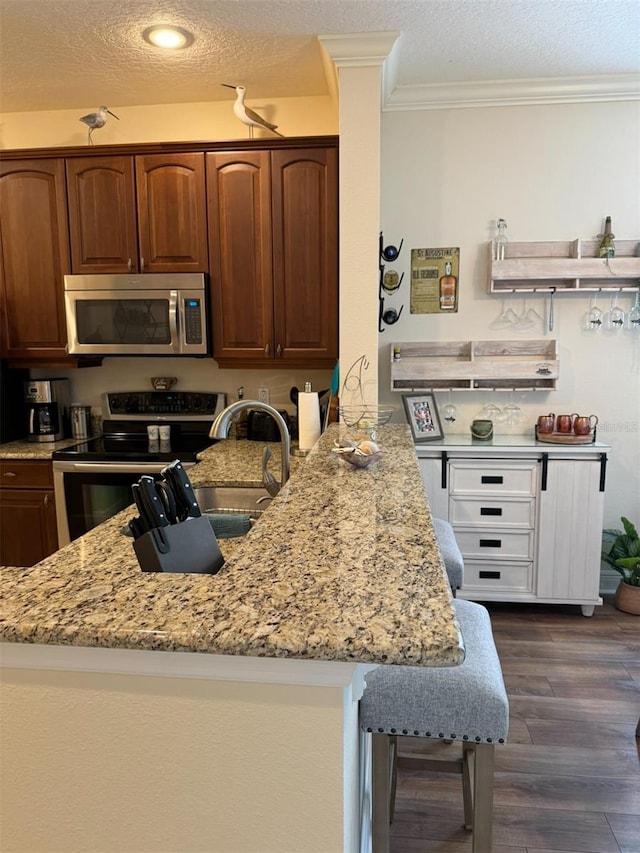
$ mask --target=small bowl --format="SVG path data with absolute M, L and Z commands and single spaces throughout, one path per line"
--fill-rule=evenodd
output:
M 362 404 L 354 406 L 339 406 L 339 413 L 346 426 L 351 427 L 357 427 L 365 429 L 386 424 L 389 422 L 395 410 L 395 406 L 383 406 Z
M 338 454 L 339 458 L 353 467 L 363 469 L 367 468 L 374 464 L 385 454 L 384 450 L 374 445 L 375 449 L 367 448 L 370 452 L 363 452 L 361 446 L 372 444 L 371 442 L 361 442 L 357 443 L 347 442 L 346 444 L 332 448 L 332 452 Z

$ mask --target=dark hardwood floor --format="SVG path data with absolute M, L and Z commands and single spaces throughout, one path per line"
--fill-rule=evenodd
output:
M 640 618 L 616 611 L 609 598 L 591 618 L 582 617 L 579 606 L 487 604 L 510 700 L 510 731 L 508 744 L 496 748 L 493 853 L 640 853 L 640 769 L 635 731 L 640 713 Z M 470 834 L 462 828 L 461 777 L 451 774 L 403 771 L 399 772 L 395 818 L 392 828 L 391 853 L 471 853 Z M 403 737 L 401 750 L 459 750 L 459 746 Z

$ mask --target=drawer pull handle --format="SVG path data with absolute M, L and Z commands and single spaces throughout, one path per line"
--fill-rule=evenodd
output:
M 502 544 L 501 539 L 479 539 L 479 546 L 482 547 L 500 548 Z
M 502 507 L 480 507 L 480 516 L 502 516 Z
M 504 480 L 503 476 L 497 475 L 482 475 L 481 478 L 481 484 L 503 484 Z
M 3 476 L 6 477 L 13 478 L 17 476 L 17 475 L 15 472 L 11 471 L 7 471 L 3 473 Z
M 499 580 L 501 576 L 501 572 L 497 571 L 485 571 L 479 571 L 479 579 L 494 579 Z

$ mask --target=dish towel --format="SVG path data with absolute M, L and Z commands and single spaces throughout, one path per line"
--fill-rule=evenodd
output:
M 210 523 L 217 539 L 227 539 L 240 537 L 248 533 L 251 527 L 251 518 L 249 514 L 235 513 L 203 513 Z

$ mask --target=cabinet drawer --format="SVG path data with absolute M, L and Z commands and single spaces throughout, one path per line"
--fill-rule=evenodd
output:
M 535 520 L 535 500 L 531 498 L 519 500 L 484 497 L 472 497 L 466 496 L 450 499 L 449 506 L 449 521 L 453 524 L 467 525 L 471 524 L 484 527 L 521 527 L 533 529 Z
M 464 582 L 462 588 L 465 593 L 484 590 L 489 591 L 509 591 L 528 592 L 533 590 L 533 562 L 484 562 L 469 560 L 465 560 Z
M 517 532 L 510 530 L 499 529 L 465 530 L 455 526 L 455 536 L 466 563 L 467 558 L 499 558 L 528 560 L 533 558 L 533 533 L 528 531 Z
M 468 493 L 521 495 L 532 496 L 536 494 L 537 463 L 508 464 L 502 461 L 494 464 L 482 461 L 454 462 L 450 464 L 450 494 Z
M 53 476 L 51 463 L 44 461 L 0 460 L 0 487 L 13 488 L 53 488 Z

